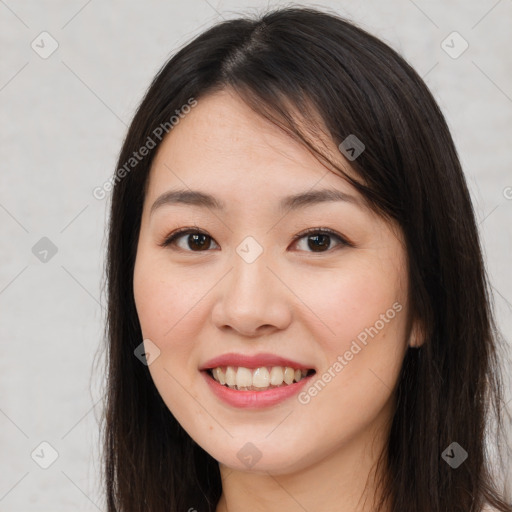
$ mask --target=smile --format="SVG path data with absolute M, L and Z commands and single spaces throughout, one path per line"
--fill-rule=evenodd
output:
M 270 367 L 259 367 L 255 369 L 246 368 L 241 366 L 237 367 L 232 366 L 222 367 L 219 366 L 208 371 L 212 378 L 222 385 L 240 391 L 261 391 L 286 386 L 299 381 L 316 371 L 309 369 L 295 369 L 291 367 L 274 366 Z

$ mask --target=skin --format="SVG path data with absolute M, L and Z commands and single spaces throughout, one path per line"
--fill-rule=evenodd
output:
M 416 343 L 408 318 L 407 258 L 400 230 L 365 207 L 362 198 L 346 180 L 320 163 L 312 154 L 274 125 L 257 115 L 233 93 L 226 90 L 201 98 L 195 108 L 177 124 L 161 144 L 152 166 L 143 212 L 134 273 L 134 295 L 143 337 L 158 346 L 160 353 L 149 366 L 151 376 L 166 405 L 191 437 L 219 462 L 224 489 L 216 512 L 335 510 L 345 512 L 372 510 L 373 467 L 387 440 L 394 403 L 394 389 L 408 344 Z M 402 307 L 353 357 L 308 403 L 301 403 L 296 396 L 266 409 L 245 410 L 227 405 L 213 395 L 198 368 L 210 358 L 229 352 L 248 354 L 268 352 L 309 364 L 321 377 L 348 350 L 359 334 L 377 322 L 396 302 Z M 343 201 L 326 202 L 284 213 L 277 210 L 277 202 L 285 195 L 330 187 L 356 197 L 360 204 Z M 150 207 L 161 194 L 179 186 L 213 194 L 227 205 L 225 211 L 182 204 L 164 205 L 150 214 Z M 316 252 L 306 236 L 294 242 L 294 236 L 309 228 L 330 228 L 353 243 L 354 247 L 344 245 L 333 237 Z M 173 246 L 163 247 L 159 245 L 174 229 L 194 227 L 208 235 L 204 250 L 186 233 Z M 264 252 L 250 265 L 235 250 L 248 235 L 262 246 Z M 249 469 L 236 455 L 250 441 L 261 453 L 261 459 Z M 350 173 L 349 163 L 330 142 L 336 161 Z M 363 493 L 368 478 L 368 494 Z

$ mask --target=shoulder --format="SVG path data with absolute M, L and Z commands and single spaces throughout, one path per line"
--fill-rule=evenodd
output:
M 482 512 L 499 512 L 498 509 L 497 509 L 493 507 L 488 504 L 485 504 L 482 510 Z

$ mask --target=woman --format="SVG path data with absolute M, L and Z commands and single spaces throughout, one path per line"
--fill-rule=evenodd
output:
M 512 511 L 494 479 L 484 444 L 491 412 L 502 426 L 498 348 L 473 209 L 454 144 L 438 106 L 418 74 L 390 47 L 343 18 L 313 9 L 289 8 L 270 12 L 256 20 L 238 19 L 217 24 L 184 47 L 159 71 L 133 119 L 120 154 L 113 191 L 107 264 L 109 364 L 107 406 L 105 416 L 105 483 L 109 511 L 226 511 L 255 510 L 466 512 L 488 510 Z

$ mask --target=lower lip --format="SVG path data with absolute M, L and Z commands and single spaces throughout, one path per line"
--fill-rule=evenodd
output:
M 271 406 L 281 402 L 299 393 L 302 388 L 306 385 L 315 374 L 314 373 L 292 384 L 263 391 L 238 391 L 221 384 L 211 377 L 208 372 L 203 370 L 202 374 L 213 393 L 222 400 L 232 406 L 242 408 L 262 408 Z

